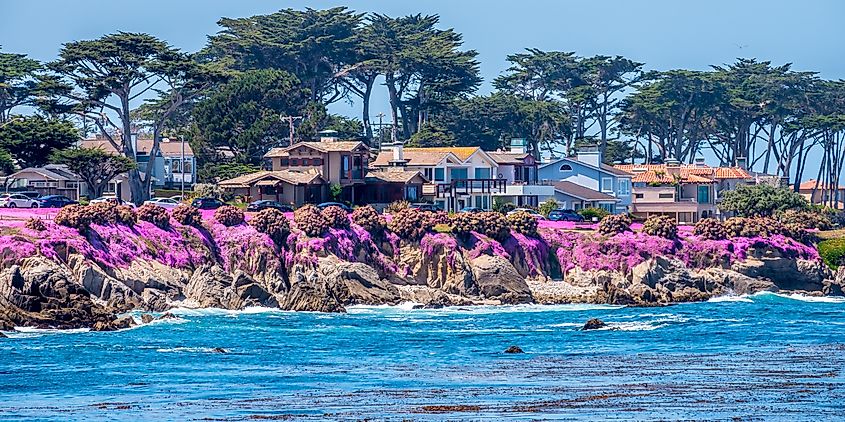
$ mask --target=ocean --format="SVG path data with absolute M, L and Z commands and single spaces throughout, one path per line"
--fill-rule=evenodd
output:
M 240 311 L 176 309 L 177 319 L 163 320 L 117 332 L 17 330 L 0 339 L 0 420 L 190 420 L 223 421 L 285 420 L 552 420 L 845 420 L 845 298 L 821 298 L 765 293 L 744 297 L 725 297 L 707 302 L 649 308 L 591 305 L 468 307 L 416 310 L 409 305 L 390 307 L 351 307 L 346 314 L 300 313 L 258 308 Z M 609 326 L 595 331 L 578 330 L 590 318 L 602 318 Z M 503 354 L 510 345 L 520 346 L 525 354 Z

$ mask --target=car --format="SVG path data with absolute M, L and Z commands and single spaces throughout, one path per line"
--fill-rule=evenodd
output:
M 579 222 L 583 222 L 584 220 L 583 216 L 582 216 L 575 211 L 570 209 L 556 209 L 549 212 L 548 219 L 551 221 L 562 221 Z
M 199 197 L 201 198 L 196 198 L 191 202 L 191 206 L 200 209 L 215 209 L 219 208 L 225 204 L 218 199 L 209 197 Z
M 74 204 L 78 204 L 78 202 L 67 197 L 62 195 L 47 195 L 37 199 L 40 208 L 61 208 L 65 206 Z
M 39 208 L 39 203 L 35 200 L 22 194 L 16 194 L 18 193 L 0 198 L 0 207 L 13 208 Z
M 152 198 L 144 202 L 145 205 L 148 204 L 159 206 L 166 209 L 172 209 L 179 205 L 179 201 L 177 201 L 171 198 Z
M 517 208 L 507 213 L 507 215 L 511 215 L 516 213 L 519 212 L 524 212 L 529 214 L 533 217 L 538 220 L 546 220 L 546 219 L 543 215 L 536 211 L 532 209 L 526 208 Z
M 481 208 L 475 207 L 465 207 L 460 210 L 459 209 L 459 213 L 479 213 L 483 211 Z
M 136 206 L 132 203 L 121 199 L 113 195 L 106 195 L 93 199 L 88 202 L 91 204 L 109 202 L 118 205 L 125 205 L 133 208 Z
M 338 202 L 325 202 L 317 205 L 317 209 L 318 207 L 321 211 L 322 210 L 331 206 L 337 206 L 341 208 L 345 211 L 348 212 L 352 212 L 352 210 L 348 205 Z
M 435 204 L 429 203 L 414 203 L 409 207 L 423 211 L 438 212 L 443 210 L 440 207 Z
M 276 209 L 283 212 L 293 212 L 293 208 L 287 205 L 282 204 L 277 201 L 269 200 L 258 200 L 249 204 L 246 209 L 247 211 L 254 212 L 260 211 L 266 209 Z
M 16 194 L 23 195 L 31 199 L 36 199 L 40 197 L 41 193 L 37 191 L 21 191 L 17 192 L 12 192 L 12 194 Z
M 183 202 L 185 198 L 181 195 L 177 195 L 169 198 L 177 202 Z

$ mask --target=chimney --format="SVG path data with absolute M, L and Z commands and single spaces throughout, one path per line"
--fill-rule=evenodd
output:
M 696 167 L 706 167 L 705 159 L 702 157 L 696 157 L 694 163 Z
M 390 148 L 392 152 L 392 158 L 389 164 L 392 167 L 404 167 L 407 163 L 405 159 L 404 160 L 403 143 L 400 141 L 395 141 Z
M 527 141 L 523 138 L 512 138 L 510 142 L 510 152 L 515 153 L 522 154 L 527 152 Z
M 339 139 L 338 132 L 334 130 L 323 130 L 318 133 L 320 141 L 323 142 L 335 142 L 339 141 Z
M 742 168 L 743 169 L 747 169 L 747 161 L 746 157 L 741 157 L 741 156 L 736 158 L 736 167 Z
M 603 158 L 598 146 L 592 145 L 594 146 L 587 146 L 579 147 L 576 156 L 577 161 L 596 167 L 599 167 L 602 162 L 603 162 Z
M 679 177 L 680 173 L 681 166 L 680 161 L 673 158 L 669 158 L 665 160 L 665 165 L 667 174 L 674 177 L 676 176 Z

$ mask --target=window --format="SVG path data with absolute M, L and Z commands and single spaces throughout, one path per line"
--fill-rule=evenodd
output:
M 437 181 L 445 181 L 445 169 L 443 168 L 435 168 L 434 171 L 434 180 Z
M 703 204 L 710 203 L 710 194 L 709 187 L 707 186 L 698 186 L 697 193 L 697 202 Z
M 341 158 L 341 166 L 340 173 L 341 171 L 340 178 L 343 179 L 347 179 L 350 177 L 351 163 L 351 157 L 348 155 L 343 155 Z
M 621 195 L 629 195 L 630 193 L 630 181 L 627 179 L 620 179 L 618 182 L 619 187 L 618 188 L 618 194 Z
M 191 159 L 185 159 L 183 165 L 183 173 L 188 174 L 192 174 L 192 163 Z
M 674 194 L 672 193 L 659 193 L 658 196 L 658 198 L 663 199 L 672 199 L 674 198 Z
M 288 158 L 281 158 L 280 161 L 280 166 L 283 167 L 288 167 L 290 164 L 290 162 Z
M 607 211 L 611 213 L 614 213 L 615 209 L 615 205 L 614 204 L 610 204 L 602 203 L 598 206 L 602 209 Z
M 601 186 L 601 190 L 605 192 L 612 192 L 613 190 L 613 179 L 608 177 L 606 178 L 602 178 Z
M 431 168 L 424 168 L 424 172 L 423 170 L 424 176 L 425 178 L 430 181 L 433 180 L 433 169 Z
M 320 158 L 316 158 L 312 159 L 312 165 L 315 166 L 321 166 L 322 164 L 322 159 Z
M 491 177 L 491 169 L 489 168 L 477 168 L 475 169 L 475 173 L 474 175 L 476 179 L 490 179 Z
M 560 166 L 560 171 L 563 172 L 570 172 L 572 171 L 572 167 L 568 164 L 564 164 Z
M 290 159 L 290 166 L 299 166 L 299 159 L 295 158 L 291 158 L 293 159 Z
M 634 196 L 635 199 L 642 199 L 644 198 L 644 194 L 640 193 L 635 193 Z
M 412 202 L 416 202 L 419 198 L 418 191 L 418 187 L 416 186 L 407 186 L 406 189 L 406 195 L 405 199 Z

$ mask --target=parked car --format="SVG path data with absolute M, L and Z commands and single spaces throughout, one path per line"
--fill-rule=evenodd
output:
M 459 209 L 459 213 L 479 213 L 483 211 L 481 208 L 475 207 L 465 207 L 460 210 Z
M 59 195 L 47 195 L 37 199 L 40 208 L 61 208 L 65 206 L 73 204 L 77 204 L 78 202 L 69 198 L 65 196 Z
M 343 209 L 347 212 L 352 212 L 352 209 L 347 205 L 342 203 L 336 202 L 323 202 L 325 203 L 318 204 L 317 207 L 321 210 L 322 210 L 331 206 L 337 206 Z
M 144 202 L 144 204 L 149 204 L 159 206 L 166 209 L 172 209 L 179 205 L 179 201 L 177 201 L 171 198 L 152 198 Z
M 207 197 L 202 197 L 200 198 L 196 198 L 191 202 L 191 206 L 200 209 L 215 209 L 219 208 L 225 204 L 221 201 L 219 199 Z
M 570 209 L 557 209 L 550 211 L 548 219 L 552 221 L 562 221 L 579 222 L 583 222 L 584 220 L 583 216 L 582 216 L 575 211 Z
M 40 204 L 36 200 L 22 194 L 9 194 L 11 195 L 0 198 L 0 207 L 13 208 L 38 208 Z
M 277 201 L 269 200 L 258 200 L 249 204 L 246 209 L 247 211 L 254 212 L 260 211 L 266 209 L 276 209 L 283 212 L 293 212 L 293 208 L 287 205 L 282 204 Z
M 440 207 L 435 204 L 427 203 L 415 203 L 411 204 L 411 208 L 414 208 L 423 211 L 438 212 L 443 210 Z
M 511 215 L 518 212 L 524 212 L 530 214 L 530 215 L 538 220 L 546 220 L 546 219 L 543 215 L 536 211 L 528 208 L 517 208 L 513 210 L 506 214 Z
M 91 200 L 90 199 L 90 204 L 98 203 L 103 202 L 109 202 L 118 205 L 125 205 L 133 208 L 136 206 L 132 203 L 127 201 L 123 201 L 123 200 L 113 195 L 105 195 Z
M 180 203 L 184 200 L 184 197 L 180 195 L 176 195 L 168 198 Z
M 40 197 L 41 193 L 37 191 L 22 191 L 18 192 L 13 192 L 10 194 L 16 194 L 23 195 L 31 199 L 36 199 Z

